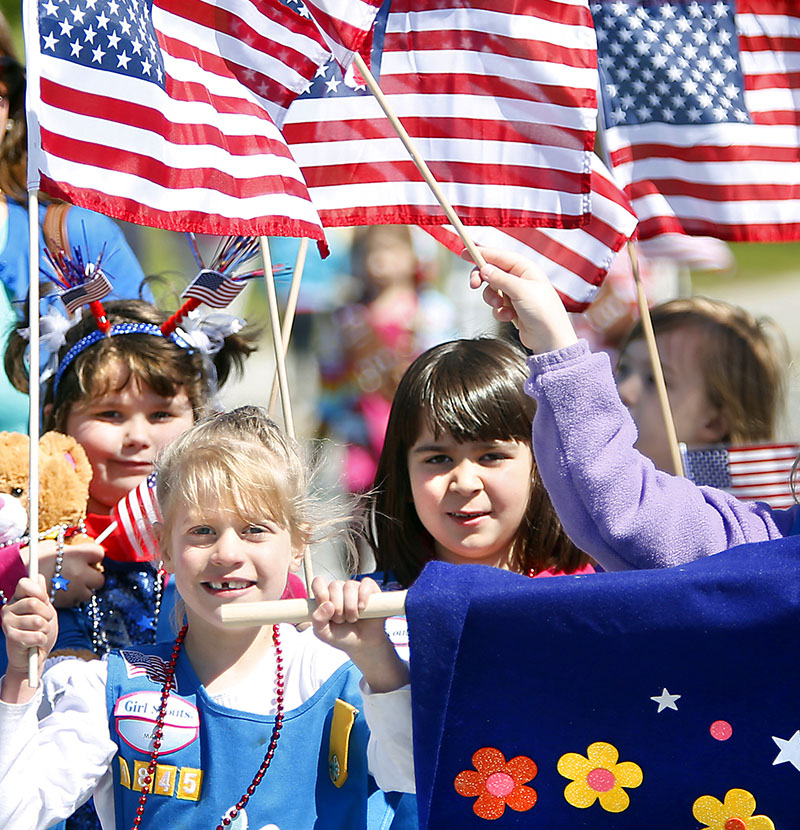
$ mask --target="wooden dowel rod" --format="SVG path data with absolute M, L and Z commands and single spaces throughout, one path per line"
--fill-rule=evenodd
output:
M 287 355 L 293 326 L 307 251 L 309 242 L 308 238 L 303 238 L 300 243 L 294 269 L 282 325 L 282 341 L 284 357 Z M 273 377 L 272 388 L 269 403 L 268 413 L 272 418 L 277 403 L 278 391 L 278 377 L 277 371 Z
M 284 426 L 286 433 L 290 438 L 294 439 L 295 435 L 288 384 L 287 373 L 281 337 L 281 325 L 278 310 L 277 298 L 267 237 L 261 236 L 260 242 L 265 282 L 267 293 L 273 344 L 284 419 Z
M 356 67 L 362 75 L 368 87 L 378 102 L 413 161 L 425 181 L 428 185 L 467 249 L 475 264 L 479 267 L 485 266 L 485 260 L 475 244 L 468 235 L 465 227 L 444 194 L 439 184 L 432 174 L 425 161 L 416 149 L 409 135 L 394 112 L 371 72 L 360 55 L 356 53 L 354 61 Z
M 684 471 L 680 450 L 667 392 L 662 368 L 657 348 L 653 327 L 646 295 L 639 268 L 638 259 L 633 242 L 629 240 L 627 246 L 636 288 L 637 300 L 645 339 L 652 366 L 657 393 L 666 431 L 670 454 L 675 474 L 683 477 Z
M 222 623 L 228 627 L 240 627 L 260 625 L 273 625 L 281 622 L 297 624 L 311 621 L 311 616 L 316 607 L 316 601 L 312 599 L 288 599 L 268 602 L 229 604 L 221 607 Z M 405 614 L 406 590 L 386 592 L 372 595 L 368 598 L 366 608 L 359 616 L 363 619 L 375 619 Z

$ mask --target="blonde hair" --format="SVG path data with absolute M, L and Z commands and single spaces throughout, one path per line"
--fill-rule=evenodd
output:
M 709 402 L 725 416 L 729 430 L 723 441 L 732 445 L 754 443 L 773 440 L 783 400 L 786 349 L 782 334 L 773 321 L 766 318 L 757 318 L 742 308 L 719 300 L 699 296 L 669 301 L 653 308 L 650 313 L 656 335 L 690 326 L 703 336 L 703 345 L 698 358 Z M 644 337 L 640 320 L 633 327 L 621 345 L 620 354 L 624 352 L 630 342 Z
M 214 505 L 230 511 L 245 521 L 263 521 L 266 516 L 289 532 L 294 546 L 299 547 L 328 537 L 350 518 L 336 509 L 331 501 L 320 498 L 312 491 L 313 472 L 298 444 L 284 435 L 263 409 L 255 406 L 244 406 L 229 412 L 219 413 L 199 421 L 166 448 L 156 464 L 158 501 L 163 517 L 162 543 L 168 544 L 170 530 L 178 509 L 198 505 Z

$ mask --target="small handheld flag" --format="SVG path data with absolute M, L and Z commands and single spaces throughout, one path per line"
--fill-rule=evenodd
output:
M 148 477 L 121 499 L 113 509 L 112 516 L 135 554 L 138 561 L 158 559 L 158 544 L 153 525 L 162 520 L 155 495 L 156 479 L 155 473 L 151 473 Z

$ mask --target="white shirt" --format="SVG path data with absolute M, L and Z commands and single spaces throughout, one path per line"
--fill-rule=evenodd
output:
M 26 704 L 0 703 L 0 827 L 18 830 L 43 829 L 71 814 L 93 794 L 103 830 L 113 830 L 115 823 L 111 762 L 118 748 L 110 736 L 106 700 L 107 661 L 86 662 L 71 658 L 50 661 L 34 698 Z M 369 768 L 382 790 L 414 792 L 410 691 L 408 686 L 393 692 L 374 695 L 362 678 L 361 685 L 365 715 L 371 734 L 367 752 Z M 280 625 L 285 677 L 284 707 L 291 711 L 313 695 L 333 672 L 349 659 L 345 653 L 321 642 L 310 629 L 299 633 L 291 625 Z M 275 673 L 274 653 L 269 650 L 260 670 L 265 678 L 211 697 L 217 704 L 227 707 L 267 715 L 275 713 L 275 699 L 262 693 L 265 688 L 273 688 Z

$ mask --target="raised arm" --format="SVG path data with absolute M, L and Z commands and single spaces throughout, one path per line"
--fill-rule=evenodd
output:
M 525 390 L 539 402 L 533 428 L 534 451 L 540 474 L 565 529 L 575 543 L 609 570 L 677 565 L 746 542 L 777 538 L 790 534 L 798 508 L 777 512 L 760 503 L 742 502 L 715 488 L 698 487 L 688 480 L 656 470 L 652 462 L 635 450 L 636 428 L 616 390 L 608 357 L 590 354 L 586 342 L 578 342 L 560 299 L 542 272 L 534 264 L 513 255 L 484 248 L 487 267 L 472 276 L 473 287 L 485 282 L 484 296 L 500 320 L 515 320 L 523 343 L 537 353 L 528 360 L 531 374 Z

